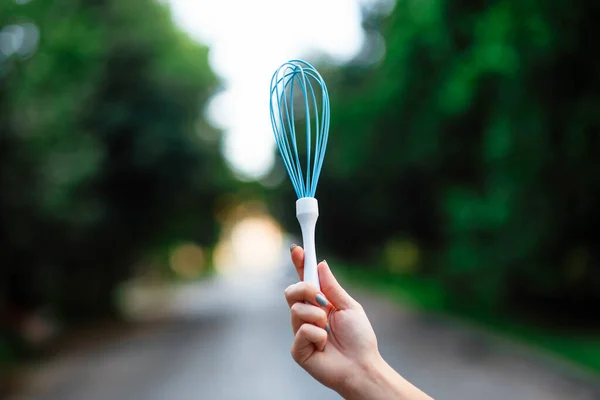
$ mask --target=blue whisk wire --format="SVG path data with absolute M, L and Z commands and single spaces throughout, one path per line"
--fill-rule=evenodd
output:
M 275 139 L 283 162 L 298 198 L 309 197 L 315 197 L 316 190 L 325 154 L 329 131 L 330 115 L 329 95 L 324 80 L 315 68 L 304 60 L 291 60 L 281 65 L 272 76 L 270 92 L 270 116 Z M 299 155 L 294 112 L 294 89 L 297 84 L 300 88 L 305 118 L 306 162 L 306 172 L 304 175 Z M 319 104 L 318 97 L 313 84 L 317 85 L 320 90 L 321 109 L 319 114 Z

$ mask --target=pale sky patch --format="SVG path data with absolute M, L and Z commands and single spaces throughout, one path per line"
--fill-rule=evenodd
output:
M 310 54 L 323 53 L 339 64 L 348 61 L 359 52 L 365 39 L 361 23 L 360 4 L 374 3 L 378 0 L 303 0 L 303 2 L 287 0 L 170 0 L 175 21 L 194 38 L 210 47 L 210 65 L 223 81 L 225 90 L 214 96 L 207 109 L 209 120 L 225 132 L 223 152 L 229 165 L 238 176 L 245 179 L 259 179 L 265 176 L 273 166 L 275 154 L 275 144 L 269 116 L 269 90 L 271 76 L 281 64 L 291 59 L 305 58 L 309 61 Z

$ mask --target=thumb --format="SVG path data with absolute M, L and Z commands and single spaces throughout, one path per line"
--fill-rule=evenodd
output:
M 326 261 L 322 261 L 318 266 L 318 269 L 320 288 L 323 293 L 333 306 L 339 310 L 357 308 L 358 304 L 341 286 L 333 274 Z

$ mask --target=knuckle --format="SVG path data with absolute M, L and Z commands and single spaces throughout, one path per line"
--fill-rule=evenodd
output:
M 296 349 L 295 343 L 293 343 L 290 350 L 290 353 L 293 359 L 297 362 L 298 360 L 298 353 Z
M 298 330 L 297 336 L 302 337 L 307 337 L 309 333 L 310 327 L 306 324 L 302 324 Z
M 303 282 L 298 282 L 300 283 L 296 283 L 296 291 L 300 294 L 304 294 L 306 291 L 306 284 Z
M 299 282 L 294 285 L 297 287 L 298 292 L 303 292 L 305 291 L 307 287 L 307 283 L 305 282 Z
M 357 310 L 363 312 L 364 312 L 364 309 L 362 305 L 358 302 L 354 300 L 353 303 L 353 307 Z
M 286 297 L 289 297 L 293 291 L 293 289 L 295 285 L 293 284 L 289 286 L 285 289 L 284 293 Z
M 302 365 L 302 361 L 303 361 L 301 354 L 302 353 L 293 346 L 291 350 L 291 354 L 292 358 L 297 364 Z
M 300 303 L 294 303 L 291 307 L 290 309 L 292 314 L 297 315 L 299 311 L 300 306 L 301 307 Z

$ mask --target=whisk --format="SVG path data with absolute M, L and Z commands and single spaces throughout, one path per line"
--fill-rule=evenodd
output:
M 298 198 L 296 202 L 296 215 L 301 228 L 305 253 L 304 266 L 304 280 L 320 289 L 318 276 L 315 243 L 315 227 L 319 215 L 318 204 L 315 194 L 325 154 L 329 131 L 330 115 L 329 96 L 324 80 L 313 66 L 303 60 L 291 60 L 280 66 L 272 76 L 270 92 L 270 116 L 276 142 L 282 159 Z M 306 148 L 305 175 L 302 167 L 298 148 L 303 138 Z M 297 137 L 297 126 L 299 132 Z

